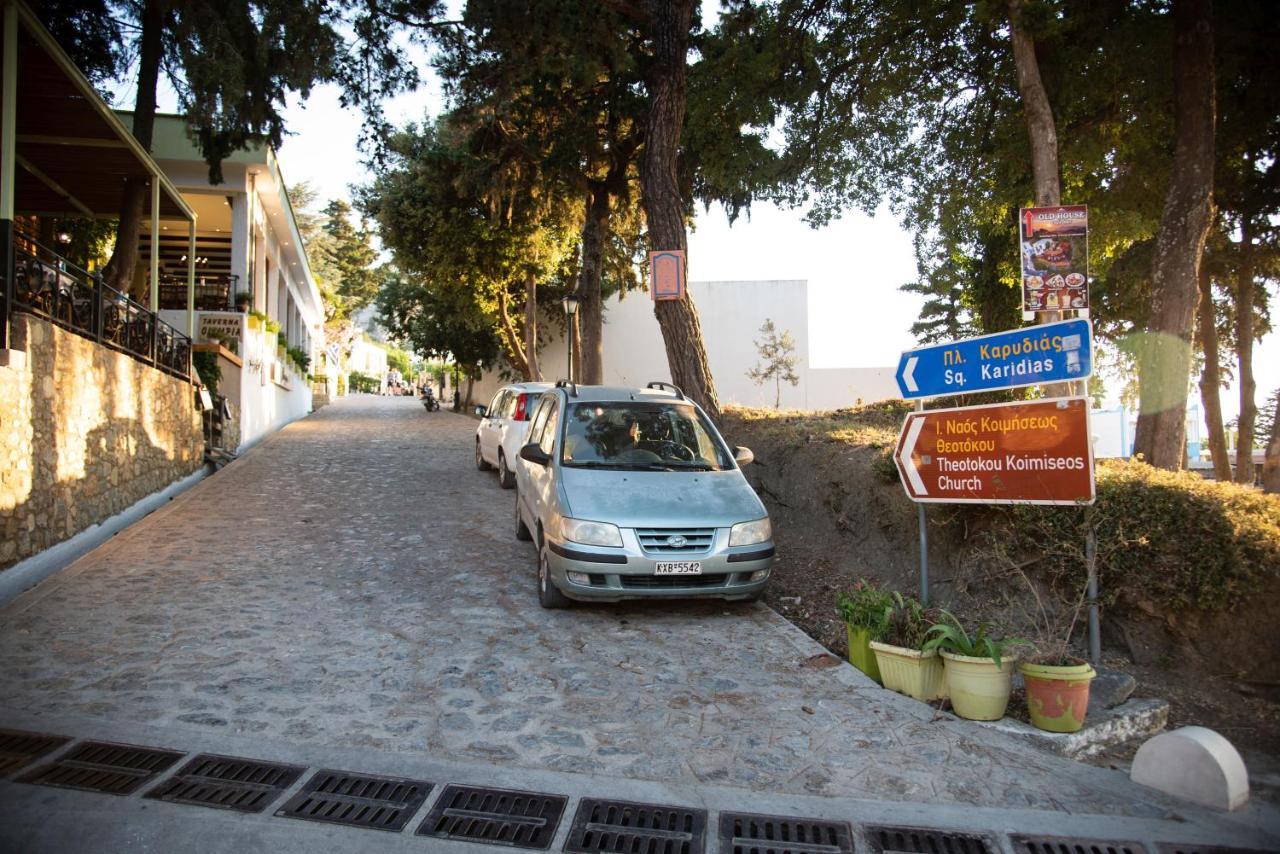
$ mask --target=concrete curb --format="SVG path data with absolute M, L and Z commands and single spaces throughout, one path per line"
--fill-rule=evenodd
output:
M 975 722 L 982 727 L 1002 733 L 1039 749 L 1072 759 L 1080 759 L 1096 755 L 1120 744 L 1150 736 L 1164 729 L 1168 721 L 1169 705 L 1165 700 L 1151 699 L 1133 699 L 1088 719 L 1084 728 L 1074 733 L 1054 733 L 1040 730 L 1029 724 L 1010 718 L 987 722 Z

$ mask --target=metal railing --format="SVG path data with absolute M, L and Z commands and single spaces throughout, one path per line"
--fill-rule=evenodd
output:
M 105 284 L 100 277 L 75 266 L 29 236 L 16 234 L 12 243 L 13 275 L 6 284 L 6 313 L 25 311 L 116 350 L 126 353 L 143 362 L 178 378 L 191 381 L 191 340 L 136 301 Z
M 196 310 L 207 311 L 227 311 L 233 308 L 232 301 L 238 279 L 236 274 L 198 275 L 194 288 L 194 306 Z M 185 310 L 187 306 L 187 280 L 185 276 L 173 276 L 161 275 L 159 283 L 160 308 L 168 310 Z

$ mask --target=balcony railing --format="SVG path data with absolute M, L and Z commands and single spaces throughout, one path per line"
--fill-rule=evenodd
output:
M 197 276 L 194 289 L 194 306 L 197 311 L 227 311 L 233 308 L 232 301 L 238 278 L 235 274 Z M 159 285 L 160 308 L 167 310 L 185 310 L 187 306 L 187 280 L 185 276 L 171 276 L 161 275 Z
M 100 276 L 92 275 L 67 261 L 25 234 L 13 241 L 14 274 L 7 286 L 7 311 L 26 311 L 113 349 L 124 352 L 145 363 L 174 376 L 189 381 L 191 376 L 191 341 L 142 305 L 103 283 Z

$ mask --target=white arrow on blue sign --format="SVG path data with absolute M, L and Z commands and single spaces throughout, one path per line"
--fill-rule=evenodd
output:
M 1085 318 L 1063 321 L 914 349 L 902 354 L 896 374 L 899 389 L 905 399 L 916 399 L 1078 380 L 1090 377 L 1092 370 L 1092 343 L 1090 322 Z

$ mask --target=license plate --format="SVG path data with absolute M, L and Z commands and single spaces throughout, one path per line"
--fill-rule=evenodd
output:
M 700 575 L 702 570 L 701 562 L 656 562 L 655 567 L 655 575 Z

